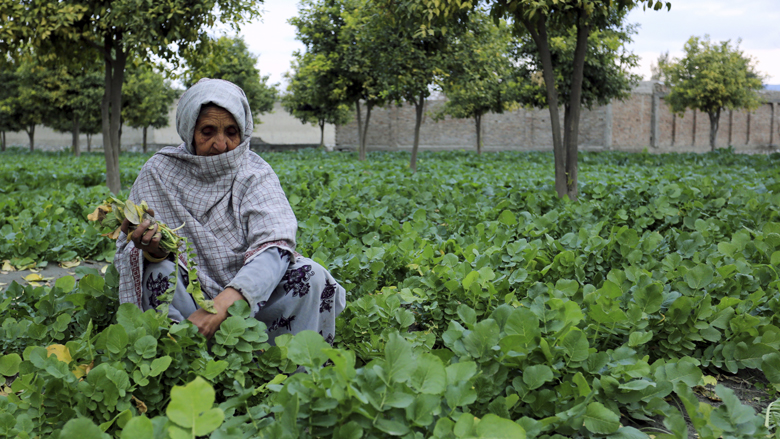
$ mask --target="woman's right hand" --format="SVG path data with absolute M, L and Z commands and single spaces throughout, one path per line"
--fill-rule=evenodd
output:
M 121 231 L 129 235 L 130 240 L 134 243 L 135 247 L 146 252 L 153 257 L 160 258 L 167 256 L 168 252 L 159 248 L 159 244 L 162 236 L 158 231 L 158 227 L 156 223 L 152 225 L 149 220 L 145 220 L 140 223 L 137 228 L 131 231 L 131 224 L 129 220 L 125 219 L 121 226 Z M 150 216 L 154 216 L 154 212 L 151 208 L 147 211 Z

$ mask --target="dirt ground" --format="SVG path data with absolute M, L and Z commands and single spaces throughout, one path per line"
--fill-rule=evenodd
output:
M 5 291 L 10 285 L 14 281 L 22 285 L 26 285 L 30 282 L 24 279 L 30 275 L 35 273 L 45 280 L 38 281 L 39 284 L 50 285 L 57 279 L 64 276 L 71 275 L 79 279 L 84 276 L 84 269 L 95 269 L 99 271 L 109 264 L 105 262 L 87 261 L 81 261 L 78 266 L 74 266 L 69 268 L 64 268 L 56 263 L 48 263 L 46 267 L 19 271 L 12 271 L 0 270 L 0 291 Z M 0 260 L 0 268 L 2 264 Z

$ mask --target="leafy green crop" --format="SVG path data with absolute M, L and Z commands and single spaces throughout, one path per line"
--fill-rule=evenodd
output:
M 264 155 L 278 175 L 299 221 L 299 251 L 328 267 L 348 292 L 348 306 L 339 318 L 333 347 L 313 332 L 280 337 L 270 346 L 262 323 L 250 318 L 247 304 L 237 304 L 209 345 L 189 322 L 174 324 L 156 313 L 116 303 L 117 272 L 59 279 L 52 288 L 12 285 L 0 297 L 2 351 L 0 373 L 14 381 L 0 398 L 0 436 L 112 437 L 347 437 L 461 438 L 472 437 L 585 438 L 688 437 L 682 410 L 700 437 L 759 437 L 767 434 L 763 419 L 725 388 L 714 389 L 724 404 L 717 408 L 699 402 L 690 389 L 713 381 L 710 375 L 757 368 L 780 391 L 780 156 L 740 156 L 726 150 L 704 155 L 582 154 L 580 202 L 556 199 L 549 153 L 499 153 L 480 156 L 459 152 L 422 154 L 417 174 L 410 174 L 405 154 L 377 153 L 360 163 L 349 155 L 303 151 Z M 1 259 L 56 260 L 58 254 L 111 258 L 110 247 L 96 230 L 83 226 L 91 208 L 107 197 L 90 155 L 74 165 L 79 172 L 54 177 L 66 156 L 12 152 L 0 167 Z M 668 431 L 641 431 L 641 421 L 661 417 Z M 122 169 L 138 171 L 146 156 L 128 155 Z M 68 204 L 59 180 L 71 189 Z

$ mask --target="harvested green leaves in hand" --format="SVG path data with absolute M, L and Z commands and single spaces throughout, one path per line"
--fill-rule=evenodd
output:
M 130 226 L 129 231 L 135 230 L 141 222 L 148 219 L 150 229 L 156 224 L 161 235 L 159 247 L 165 251 L 177 253 L 182 242 L 182 238 L 178 236 L 175 232 L 180 229 L 183 225 L 175 229 L 172 229 L 163 223 L 156 221 L 154 217 L 148 213 L 149 208 L 145 200 L 138 204 L 133 203 L 132 200 L 123 201 L 113 197 L 111 197 L 98 206 L 92 214 L 88 215 L 88 220 L 99 222 L 104 228 L 112 231 L 103 235 L 113 239 L 117 239 L 119 235 L 122 222 L 126 219 L 130 222 Z
M 181 244 L 185 244 L 186 252 L 187 269 L 190 274 L 187 290 L 199 306 L 208 312 L 213 314 L 217 313 L 213 301 L 206 299 L 197 279 L 197 271 L 195 262 L 195 255 L 185 238 L 178 236 L 175 232 L 185 225 L 172 229 L 163 223 L 158 221 L 148 213 L 149 207 L 145 200 L 136 205 L 132 200 L 123 201 L 115 197 L 111 197 L 98 206 L 92 214 L 88 215 L 88 220 L 99 222 L 105 230 L 111 231 L 103 235 L 116 240 L 121 232 L 121 225 L 126 218 L 130 223 L 129 232 L 136 229 L 144 220 L 148 220 L 152 229 L 156 223 L 161 237 L 159 248 L 174 254 L 177 261 L 181 250 Z M 171 300 L 178 278 L 179 264 L 175 264 L 176 270 L 172 276 L 169 290 L 159 298 L 163 302 Z

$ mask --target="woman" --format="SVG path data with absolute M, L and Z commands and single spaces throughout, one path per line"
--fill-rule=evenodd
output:
M 184 143 L 177 147 L 165 147 L 146 162 L 132 188 L 129 198 L 138 203 L 145 200 L 156 218 L 172 227 L 184 226 L 178 233 L 188 239 L 196 253 L 197 275 L 205 295 L 214 302 L 217 313 L 211 314 L 199 308 L 186 290 L 186 272 L 182 269 L 168 315 L 176 321 L 189 320 L 209 339 L 228 316 L 227 309 L 237 300 L 247 300 L 256 318 L 266 323 L 271 342 L 280 334 L 312 330 L 319 332 L 328 342 L 332 342 L 335 331 L 335 318 L 345 306 L 345 291 L 320 264 L 294 253 L 297 221 L 275 174 L 268 164 L 249 149 L 253 126 L 252 116 L 244 91 L 228 81 L 203 79 L 184 93 L 179 102 L 176 116 L 177 130 Z M 159 306 L 158 296 L 168 288 L 168 279 L 175 268 L 173 257 L 159 248 L 160 234 L 144 220 L 127 238 L 128 224 L 126 220 L 118 241 L 115 261 L 120 273 L 120 303 L 136 303 L 143 311 Z M 184 268 L 183 256 L 178 263 Z

